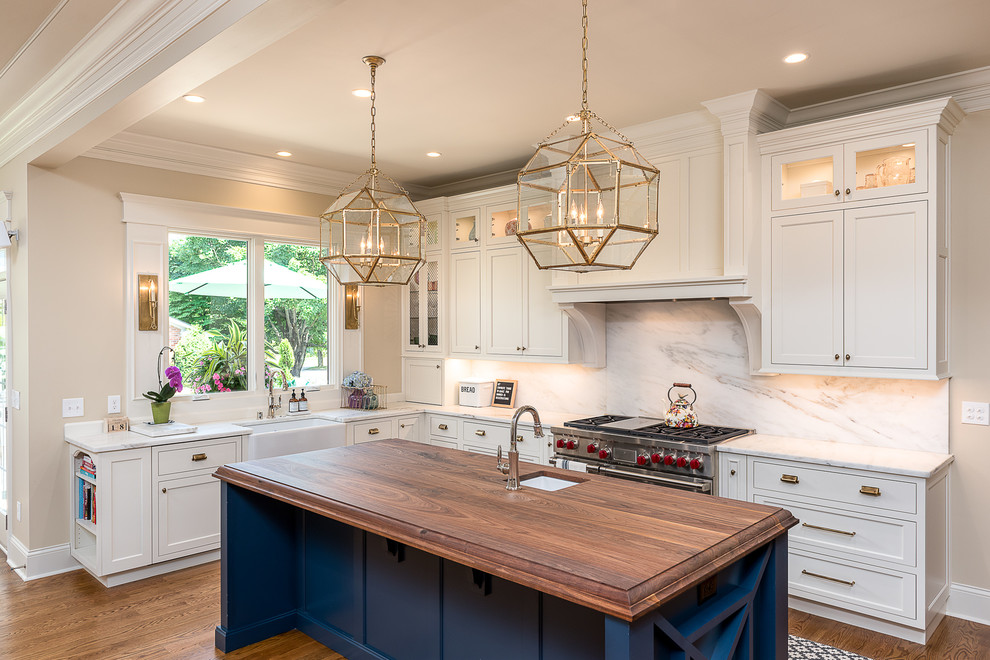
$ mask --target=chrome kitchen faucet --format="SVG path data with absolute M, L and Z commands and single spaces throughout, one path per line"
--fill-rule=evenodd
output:
M 527 412 L 531 413 L 534 421 L 534 433 L 536 437 L 543 437 L 544 435 L 538 411 L 533 406 L 525 405 L 515 411 L 511 420 L 510 431 L 510 448 L 507 462 L 502 461 L 502 446 L 498 445 L 497 469 L 504 474 L 508 474 L 506 489 L 512 491 L 519 490 L 519 480 L 517 440 L 517 429 L 518 421 L 522 413 Z

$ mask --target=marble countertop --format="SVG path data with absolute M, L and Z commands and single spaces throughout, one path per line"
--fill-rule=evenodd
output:
M 834 442 L 761 434 L 755 434 L 720 443 L 716 447 L 719 452 L 761 456 L 840 467 L 878 471 L 894 474 L 926 478 L 930 477 L 954 460 L 953 454 L 947 454 Z
M 340 409 L 325 410 L 312 413 L 314 416 L 334 421 L 351 422 L 423 413 L 428 414 L 451 414 L 484 421 L 510 422 L 515 409 L 495 407 L 474 407 L 454 405 L 440 406 L 409 404 L 403 404 L 397 407 L 380 410 Z M 547 431 L 552 426 L 560 426 L 566 421 L 580 418 L 587 415 L 539 410 L 542 424 Z M 532 417 L 526 415 L 520 418 L 520 424 L 532 427 Z
M 125 431 L 109 433 L 100 431 L 100 423 L 97 423 L 95 432 L 88 424 L 67 425 L 64 434 L 65 441 L 84 450 L 96 453 L 196 441 L 228 436 L 245 435 L 253 432 L 250 428 L 230 423 L 199 424 L 196 431 L 191 433 L 158 437 L 149 437 L 130 431 Z

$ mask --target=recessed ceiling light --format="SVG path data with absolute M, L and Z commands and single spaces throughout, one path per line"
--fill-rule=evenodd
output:
M 363 89 L 356 89 L 351 92 L 354 96 L 362 98 L 367 98 L 371 96 L 371 90 Z
M 282 150 L 277 152 L 276 151 L 276 155 L 280 157 L 290 157 L 293 155 L 291 152 Z
M 783 61 L 790 64 L 803 62 L 808 59 L 808 53 L 794 53 L 785 57 Z
M 442 154 L 440 152 L 432 151 L 431 152 L 427 152 L 427 156 L 431 158 L 437 158 L 441 157 Z
M 191 103 L 201 103 L 205 102 L 205 98 L 198 95 L 188 94 L 183 96 L 184 100 Z

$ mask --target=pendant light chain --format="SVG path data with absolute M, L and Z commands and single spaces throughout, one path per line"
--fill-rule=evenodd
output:
M 370 111 L 371 117 L 371 170 L 377 170 L 375 149 L 376 145 L 375 138 L 376 122 L 375 124 L 376 112 L 375 102 L 376 98 L 375 84 L 377 64 L 373 62 L 370 63 L 371 77 L 371 107 Z
M 583 36 L 582 41 L 582 109 L 584 115 L 588 110 L 588 58 L 587 54 L 588 48 L 588 27 L 587 0 L 582 0 L 582 6 L 583 10 L 582 23 Z

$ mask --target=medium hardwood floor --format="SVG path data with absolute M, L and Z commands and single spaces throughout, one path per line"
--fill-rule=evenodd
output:
M 107 590 L 83 570 L 24 583 L 6 565 L 6 557 L 0 552 L 0 655 L 5 660 L 45 660 L 87 658 L 106 660 L 121 658 L 197 659 L 220 658 L 263 660 L 340 660 L 344 659 L 296 630 L 225 655 L 214 649 L 214 629 L 219 620 L 219 562 L 215 562 Z M 990 660 L 990 627 L 947 617 L 926 647 L 791 610 L 789 620 L 790 633 L 880 660 Z

